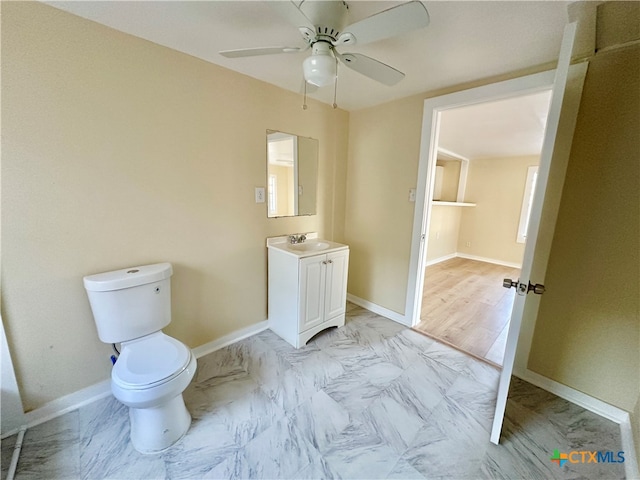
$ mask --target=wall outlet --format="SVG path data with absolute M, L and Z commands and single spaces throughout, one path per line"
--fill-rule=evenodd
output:
M 438 230 L 435 235 L 435 238 L 438 239 L 440 238 L 440 233 Z
M 265 203 L 265 188 L 263 187 L 256 187 L 255 190 L 255 202 L 258 203 Z
M 417 189 L 413 188 L 409 190 L 409 202 L 415 202 L 416 200 L 416 190 Z
M 466 247 L 471 247 L 471 242 L 469 241 L 466 242 Z

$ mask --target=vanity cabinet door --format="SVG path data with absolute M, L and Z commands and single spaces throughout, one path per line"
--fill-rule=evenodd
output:
M 327 267 L 327 255 L 316 255 L 318 256 L 307 257 L 300 260 L 299 269 L 300 276 L 299 307 L 299 333 L 303 332 L 324 322 L 325 316 L 324 312 L 325 301 L 324 296 Z
M 338 315 L 345 313 L 346 304 L 347 279 L 349 250 L 344 250 L 327 255 L 326 274 L 325 303 L 325 310 L 324 317 L 327 321 Z

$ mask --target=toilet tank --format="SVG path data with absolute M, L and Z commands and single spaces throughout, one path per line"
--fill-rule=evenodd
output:
M 106 343 L 119 343 L 147 335 L 160 330 L 171 322 L 171 303 L 170 278 L 173 269 L 169 262 L 135 267 L 87 276 L 83 279 L 97 328 L 100 340 Z

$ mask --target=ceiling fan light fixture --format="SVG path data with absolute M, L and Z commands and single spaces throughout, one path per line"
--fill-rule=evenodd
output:
M 313 47 L 313 51 L 312 55 L 306 58 L 303 63 L 303 70 L 305 81 L 316 86 L 321 87 L 331 85 L 335 80 L 337 73 L 336 59 L 331 53 L 331 47 L 323 42 L 317 42 Z

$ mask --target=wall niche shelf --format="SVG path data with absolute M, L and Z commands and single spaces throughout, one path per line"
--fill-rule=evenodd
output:
M 462 202 L 458 202 L 438 201 L 435 200 L 431 203 L 435 206 L 439 205 L 440 206 L 447 206 L 466 207 L 474 207 L 477 205 L 474 203 Z
M 438 147 L 437 154 L 437 162 L 447 162 L 454 161 L 460 163 L 460 168 L 457 180 L 457 190 L 454 201 L 450 192 L 447 200 L 441 200 L 443 187 L 443 179 L 445 168 L 436 164 L 435 171 L 436 178 L 434 184 L 433 198 L 432 203 L 433 205 L 461 207 L 475 207 L 477 204 L 464 201 L 469 163 L 469 159 L 452 151 Z

